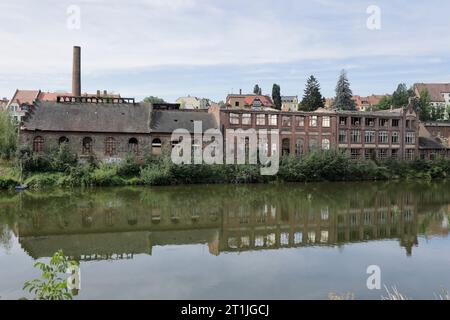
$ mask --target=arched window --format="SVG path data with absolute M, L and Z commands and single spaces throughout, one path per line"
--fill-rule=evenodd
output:
M 88 155 L 92 153 L 92 148 L 93 142 L 92 138 L 88 137 L 85 137 L 82 142 L 82 154 L 84 155 Z
M 33 152 L 41 152 L 43 151 L 44 143 L 44 139 L 40 136 L 36 137 L 35 137 L 33 141 Z
M 328 139 L 323 139 L 322 142 L 322 149 L 325 150 L 330 150 L 330 140 Z
M 113 137 L 109 137 L 105 139 L 105 155 L 110 156 L 116 155 L 117 149 L 116 141 Z
M 67 137 L 63 136 L 61 137 L 60 137 L 58 141 L 59 145 L 63 144 L 67 144 L 69 143 L 69 139 Z
M 283 156 L 290 155 L 290 139 L 287 138 L 282 140 L 282 154 Z
M 136 154 L 138 154 L 138 140 L 135 138 L 130 138 L 128 142 L 128 152 Z
M 153 138 L 152 145 L 152 154 L 155 155 L 161 155 L 162 143 L 160 139 L 158 138 L 154 139 Z

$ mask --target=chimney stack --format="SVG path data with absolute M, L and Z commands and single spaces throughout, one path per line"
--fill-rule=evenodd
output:
M 240 95 L 242 95 L 242 89 L 240 89 L 239 92 Z
M 72 92 L 73 96 L 81 96 L 81 47 L 77 46 L 74 46 L 73 51 L 73 64 L 72 85 Z

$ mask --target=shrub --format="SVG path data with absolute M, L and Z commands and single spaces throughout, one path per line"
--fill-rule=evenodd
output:
M 136 156 L 129 154 L 126 158 L 119 166 L 117 170 L 117 174 L 121 176 L 128 177 L 135 176 L 139 175 L 141 169 L 141 165 L 137 162 Z
M 49 188 L 57 186 L 61 177 L 61 174 L 55 173 L 57 174 L 51 173 L 43 173 L 41 174 L 37 174 L 32 176 L 26 180 L 25 184 L 29 186 L 30 188 L 37 189 Z
M 8 177 L 0 176 L 0 189 L 9 189 L 13 188 L 21 183 L 12 177 Z
M 97 186 L 116 186 L 125 185 L 124 180 L 117 176 L 117 166 L 103 165 L 93 171 L 91 175 L 92 181 L 92 185 Z
M 61 172 L 67 172 L 73 167 L 78 166 L 78 159 L 76 154 L 71 152 L 68 145 L 66 143 L 62 143 L 57 150 L 52 152 L 51 157 L 51 163 L 52 171 Z
M 158 166 L 150 166 L 142 169 L 140 173 L 140 177 L 143 184 L 153 186 L 157 186 L 168 185 L 172 183 L 172 177 L 170 171 L 167 167 L 163 166 Z

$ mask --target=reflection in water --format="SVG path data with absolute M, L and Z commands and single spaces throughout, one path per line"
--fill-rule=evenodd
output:
M 137 254 L 152 254 L 152 248 L 156 246 L 194 244 L 207 244 L 211 255 L 250 251 L 313 246 L 340 246 L 350 243 L 389 239 L 397 240 L 408 256 L 413 254 L 413 248 L 418 245 L 418 235 L 432 236 L 449 235 L 448 219 L 450 199 L 450 184 L 361 183 L 355 184 L 344 183 L 338 184 L 232 186 L 151 188 L 130 188 L 91 190 L 84 192 L 71 192 L 57 191 L 45 193 L 0 194 L 0 246 L 7 248 L 11 246 L 12 231 L 17 237 L 23 249 L 33 258 L 49 257 L 60 248 L 72 258 L 83 261 L 113 259 L 130 259 Z

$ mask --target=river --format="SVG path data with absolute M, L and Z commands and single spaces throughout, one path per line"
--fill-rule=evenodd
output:
M 328 299 L 330 293 L 342 294 L 350 292 L 358 299 L 380 299 L 384 290 L 368 290 L 368 266 L 379 266 L 381 285 L 395 286 L 408 297 L 433 299 L 442 288 L 450 288 L 450 183 L 365 182 L 356 183 L 280 184 L 232 186 L 181 186 L 146 188 L 131 187 L 78 190 L 55 190 L 0 193 L 0 299 L 17 299 L 28 295 L 22 289 L 23 283 L 39 276 L 39 272 L 32 267 L 36 260 L 45 261 L 61 248 L 67 256 L 81 263 L 81 286 L 76 299 Z

